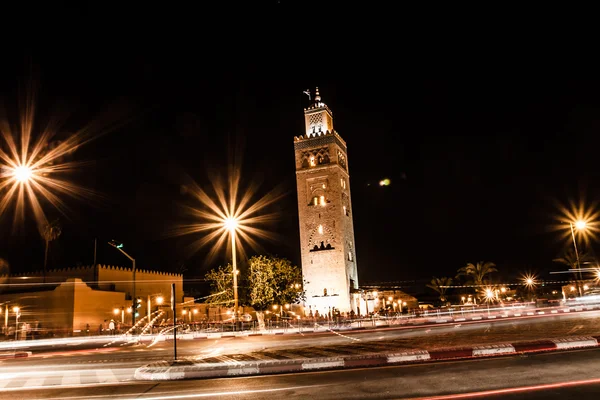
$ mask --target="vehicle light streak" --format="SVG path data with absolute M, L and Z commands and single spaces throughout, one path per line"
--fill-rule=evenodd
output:
M 197 393 L 176 395 L 168 394 L 150 397 L 144 397 L 144 400 L 158 400 L 181 399 L 187 399 L 211 397 L 219 397 L 265 393 L 270 393 L 303 389 L 321 387 L 332 386 L 335 384 L 322 384 L 318 385 L 295 386 L 278 388 L 249 390 L 228 391 L 204 393 L 201 394 Z M 132 397 L 128 399 L 123 398 L 123 400 L 139 400 L 141 397 Z
M 514 393 L 521 393 L 533 391 L 545 390 L 594 384 L 600 384 L 600 378 L 595 378 L 595 379 L 572 381 L 548 384 L 535 385 L 513 388 L 498 389 L 476 392 L 464 393 L 448 395 L 432 396 L 417 398 L 414 400 L 434 400 L 457 399 L 471 398 L 486 397 L 496 395 L 502 395 Z

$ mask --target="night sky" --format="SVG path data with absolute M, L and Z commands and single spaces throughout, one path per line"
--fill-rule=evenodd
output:
M 70 209 L 65 217 L 47 206 L 49 218 L 59 217 L 64 233 L 51 245 L 49 267 L 58 268 L 92 263 L 97 238 L 97 263 L 129 266 L 129 261 L 106 243 L 112 238 L 125 242 L 125 250 L 137 259 L 138 268 L 166 271 L 184 271 L 186 277 L 201 277 L 209 269 L 228 262 L 224 249 L 213 261 L 204 263 L 206 248 L 191 256 L 185 252 L 186 244 L 200 236 L 165 238 L 165 232 L 184 220 L 179 211 L 180 204 L 193 204 L 184 186 L 188 178 L 207 188 L 211 171 L 225 172 L 234 145 L 242 162 L 242 188 L 253 182 L 260 183 L 259 195 L 278 186 L 288 194 L 268 211 L 279 213 L 279 219 L 268 227 L 280 237 L 276 242 L 261 241 L 265 251 L 300 263 L 293 139 L 304 132 L 303 108 L 309 105 L 304 89 L 319 87 L 323 101 L 333 110 L 335 128 L 347 143 L 359 282 L 426 282 L 434 276 L 452 276 L 468 262 L 494 261 L 500 271 L 496 279 L 511 279 L 527 269 L 551 280 L 550 271 L 565 270 L 552 261 L 569 242 L 560 241 L 560 234 L 548 231 L 559 213 L 558 204 L 583 201 L 590 206 L 599 198 L 598 150 L 600 126 L 600 82 L 568 79 L 560 74 L 511 68 L 498 64 L 486 69 L 460 57 L 441 67 L 434 57 L 423 58 L 405 49 L 401 62 L 371 54 L 360 62 L 348 54 L 338 62 L 311 64 L 290 49 L 282 50 L 277 43 L 265 41 L 251 53 L 209 57 L 210 49 L 204 49 L 202 58 L 193 51 L 101 47 L 55 49 L 16 55 L 1 66 L 0 95 L 12 123 L 17 123 L 17 106 L 28 83 L 37 83 L 37 133 L 50 116 L 65 116 L 58 135 L 65 137 L 88 123 L 101 124 L 117 121 L 114 129 L 77 149 L 68 159 L 89 162 L 67 177 L 103 195 L 92 200 L 67 199 Z M 36 230 L 28 208 L 25 223 L 13 232 L 12 214 L 1 216 L 0 256 L 8 260 L 14 273 L 42 269 L 44 244 Z M 386 177 L 392 182 L 384 188 L 377 183 Z M 276 51 L 279 57 L 266 57 Z

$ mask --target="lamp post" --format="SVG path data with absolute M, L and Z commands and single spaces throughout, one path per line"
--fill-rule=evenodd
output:
M 237 330 L 238 310 L 238 294 L 237 273 L 236 254 L 235 233 L 238 223 L 236 219 L 232 217 L 227 217 L 224 222 L 225 228 L 229 230 L 231 239 L 232 251 L 232 267 L 233 279 L 234 301 L 234 325 Z
M 582 296 L 581 282 L 582 278 L 581 271 L 580 260 L 574 232 L 574 228 L 577 228 L 577 230 L 585 230 L 587 225 L 585 221 L 581 220 L 576 220 L 575 224 L 571 221 L 569 222 L 571 231 L 574 248 L 576 257 L 577 267 L 577 271 L 576 275 L 577 279 L 577 285 L 579 296 Z
M 133 282 L 132 305 L 132 326 L 135 326 L 135 316 L 137 308 L 136 299 L 136 264 L 135 259 L 128 254 L 123 250 L 123 244 L 112 239 L 108 244 L 114 247 L 132 261 Z
M 16 320 L 15 333 L 15 340 L 18 340 L 18 321 L 21 314 L 20 313 L 20 308 L 17 306 L 13 307 L 13 309 L 15 313 Z
M 8 333 L 8 322 L 9 310 L 8 305 L 9 301 L 8 300 L 5 304 L 5 314 L 4 329 L 4 333 L 7 337 Z

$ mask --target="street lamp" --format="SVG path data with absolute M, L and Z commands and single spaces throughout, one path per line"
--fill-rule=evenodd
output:
M 114 240 L 112 240 L 107 243 L 114 247 L 132 261 L 133 281 L 132 305 L 132 326 L 135 326 L 135 316 L 137 308 L 136 299 L 136 264 L 135 259 L 128 254 L 123 250 L 123 244 Z
M 578 273 L 575 275 L 579 277 L 578 278 L 577 287 L 578 287 L 579 295 L 582 296 L 581 283 L 582 278 L 580 260 L 574 232 L 575 227 L 579 231 L 585 231 L 587 227 L 587 222 L 583 220 L 578 220 L 573 223 L 572 221 L 569 222 L 571 231 L 574 248 L 575 250 L 577 266 Z
M 14 177 L 18 182 L 23 183 L 27 183 L 33 175 L 33 171 L 31 167 L 25 165 L 21 165 L 14 168 L 13 173 Z
M 232 249 L 232 267 L 233 279 L 234 301 L 234 323 L 237 328 L 238 304 L 238 288 L 237 277 L 236 250 L 236 246 L 235 233 L 238 226 L 238 222 L 236 218 L 232 217 L 227 217 L 224 221 L 224 226 L 230 233 Z
M 151 321 L 151 297 L 153 296 L 149 295 L 148 294 L 147 303 L 147 309 L 148 323 L 152 322 Z M 157 305 L 161 305 L 163 303 L 164 299 L 162 295 L 158 295 L 156 298 L 156 301 Z

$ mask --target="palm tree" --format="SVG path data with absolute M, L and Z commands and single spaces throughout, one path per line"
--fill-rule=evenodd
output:
M 575 279 L 577 283 L 578 289 L 579 294 L 582 295 L 582 291 L 580 285 L 579 279 L 577 279 L 577 273 L 582 264 L 586 264 L 594 261 L 594 258 L 592 254 L 586 251 L 580 252 L 579 255 L 579 261 L 577 258 L 577 253 L 573 249 L 569 249 L 564 251 L 560 257 L 553 259 L 553 261 L 566 265 L 572 270 L 574 271 Z
M 480 261 L 475 264 L 471 263 L 466 264 L 466 266 L 460 268 L 457 272 L 456 279 L 462 276 L 466 276 L 468 279 L 468 283 L 473 285 L 479 287 L 483 286 L 487 281 L 486 277 L 493 272 L 497 272 L 496 265 L 492 262 L 486 262 Z M 476 296 L 479 300 L 479 291 L 476 290 Z
M 577 269 L 578 267 L 577 255 L 573 249 L 570 249 L 563 252 L 561 256 L 552 260 L 555 262 L 561 263 L 568 266 L 572 269 Z M 587 252 L 588 251 L 584 251 L 579 253 L 579 264 L 583 265 L 594 261 L 594 258 L 591 253 Z
M 46 283 L 47 265 L 49 247 L 49 243 L 54 240 L 58 238 L 62 232 L 62 229 L 57 219 L 52 222 L 48 222 L 44 229 L 43 236 L 45 240 L 45 254 L 44 261 L 43 278 L 43 282 Z
M 438 278 L 434 277 L 429 284 L 425 285 L 438 293 L 441 303 L 445 303 L 447 299 L 446 296 L 446 292 L 449 287 L 452 283 L 452 278 L 446 277 Z
M 0 258 L 0 284 L 3 284 L 7 282 L 9 274 L 10 274 L 10 266 L 7 260 Z M 0 285 L 0 292 L 4 291 L 5 286 L 4 285 Z

